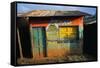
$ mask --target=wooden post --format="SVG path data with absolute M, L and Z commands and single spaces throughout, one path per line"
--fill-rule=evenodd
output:
M 34 49 L 33 40 L 33 34 L 32 29 L 32 25 L 30 23 L 30 35 L 31 39 L 30 37 L 31 41 L 31 43 L 32 49 L 31 47 L 33 58 L 34 60 L 34 52 L 33 47 Z
M 19 29 L 17 27 L 17 29 L 18 41 L 19 46 L 20 58 L 23 59 L 23 55 L 22 50 L 20 38 Z

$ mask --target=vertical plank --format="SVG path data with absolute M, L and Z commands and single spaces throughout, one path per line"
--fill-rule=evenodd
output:
M 38 29 L 36 28 L 32 28 L 33 36 L 34 44 L 33 42 L 34 46 L 34 50 L 33 48 L 34 52 L 34 58 L 38 57 L 39 56 L 38 45 L 39 45 L 38 42 Z
M 40 58 L 43 57 L 43 44 L 42 39 L 43 41 L 42 36 L 43 36 L 42 33 L 42 28 L 38 28 L 38 30 L 39 36 L 38 34 L 39 38 L 38 40 L 39 42 L 39 49 L 40 53 L 39 51 L 40 55 L 39 54 Z
M 43 53 L 44 57 L 47 57 L 47 47 L 46 42 L 47 44 L 46 39 L 46 29 L 44 28 L 42 28 L 42 36 L 43 48 Z
M 34 44 L 33 33 L 32 28 L 32 24 L 30 24 L 30 33 L 31 45 L 32 49 L 31 47 L 33 58 L 34 60 Z
M 18 40 L 19 48 L 20 52 L 19 50 L 20 54 L 20 58 L 23 59 L 23 56 L 21 44 L 19 32 L 18 28 L 17 27 L 17 32 Z

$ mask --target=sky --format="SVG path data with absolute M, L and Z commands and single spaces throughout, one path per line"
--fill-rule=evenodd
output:
M 66 6 L 52 5 L 48 5 L 34 4 L 22 3 L 18 3 L 17 6 L 17 13 L 24 13 L 34 10 L 53 10 L 66 11 L 72 11 L 76 10 L 88 13 L 92 15 L 94 15 L 96 12 L 96 8 L 92 7 L 85 7 L 71 6 Z

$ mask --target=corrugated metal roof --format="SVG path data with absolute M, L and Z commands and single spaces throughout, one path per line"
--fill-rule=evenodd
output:
M 90 16 L 90 14 L 84 12 L 78 11 L 60 11 L 46 10 L 34 10 L 29 12 L 21 14 L 17 14 L 18 17 L 41 17 L 44 16 L 42 17 L 49 16 Z

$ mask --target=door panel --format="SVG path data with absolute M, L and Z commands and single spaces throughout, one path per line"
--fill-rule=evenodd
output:
M 32 34 L 33 38 L 32 36 L 33 40 L 33 46 L 34 44 L 33 49 L 34 53 L 33 51 L 34 57 L 35 58 L 43 58 L 45 53 L 44 54 L 44 49 L 46 52 L 45 48 L 46 50 L 45 46 L 46 47 L 45 32 L 45 28 L 41 27 L 36 27 L 34 28 L 33 26 L 32 30 L 33 34 L 32 32 L 33 36 Z M 44 41 L 43 42 L 43 40 L 44 40 Z

